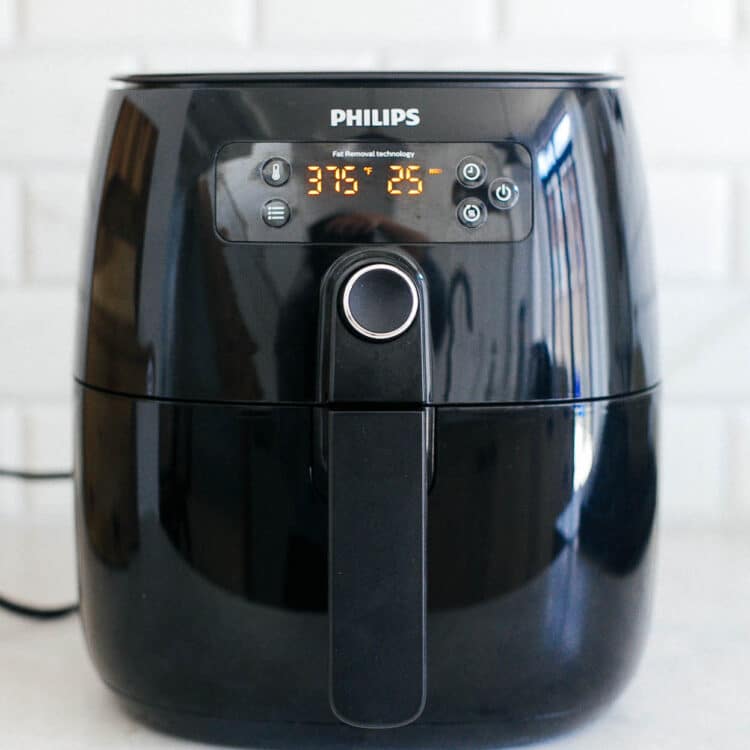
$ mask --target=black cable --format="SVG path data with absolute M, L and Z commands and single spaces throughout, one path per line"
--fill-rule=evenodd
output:
M 52 481 L 72 479 L 73 474 L 69 471 L 41 472 L 22 470 L 0 468 L 0 477 L 18 479 L 24 481 Z
M 59 607 L 41 607 L 23 604 L 0 595 L 0 608 L 17 615 L 37 619 L 47 620 L 56 619 L 67 616 L 77 611 L 79 607 L 78 603 Z M 69 471 L 62 471 L 42 472 L 0 468 L 0 478 L 10 478 L 22 481 L 56 481 L 72 479 L 73 474 Z
M 69 615 L 77 611 L 79 607 L 78 603 L 55 608 L 45 608 L 36 606 L 26 605 L 0 596 L 0 608 L 20 616 L 38 619 L 58 619 Z

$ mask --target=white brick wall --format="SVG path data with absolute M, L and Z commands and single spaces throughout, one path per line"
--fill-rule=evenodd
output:
M 738 18 L 739 32 L 741 35 L 750 36 L 750 0 L 738 0 L 739 6 Z
M 17 404 L 0 400 L 0 466 L 18 466 L 20 462 L 24 461 L 24 448 L 22 438 L 22 421 L 20 408 Z M 16 517 L 23 512 L 26 500 L 25 489 L 22 483 L 14 480 L 0 478 L 0 525 L 4 524 L 4 519 L 10 517 Z
M 750 454 L 750 408 L 745 407 L 731 415 L 729 438 L 730 444 L 730 475 L 733 480 L 730 489 L 730 501 L 729 512 L 732 518 L 746 522 L 750 521 L 750 462 L 748 458 Z
M 727 415 L 721 406 L 672 404 L 667 400 L 662 423 L 664 435 L 667 439 L 663 441 L 660 470 L 660 486 L 662 493 L 661 517 L 666 526 L 681 527 L 697 523 L 704 524 L 716 524 L 725 520 L 728 509 L 725 503 L 717 502 L 717 498 L 727 493 L 729 460 L 727 452 Z
M 35 285 L 3 290 L 0 294 L 0 350 L 4 356 L 0 375 L 0 399 L 22 399 L 28 397 L 53 397 L 67 399 L 72 388 L 72 341 L 75 311 L 73 286 L 48 287 Z
M 586 43 L 592 40 L 606 40 L 614 43 L 623 41 L 639 43 L 664 42 L 728 41 L 734 32 L 736 10 L 733 0 L 646 0 L 629 0 L 625 2 L 602 2 L 598 0 L 568 0 L 564 2 L 550 2 L 546 0 L 518 0 L 509 3 L 508 26 L 510 31 L 531 39 L 568 38 Z
M 82 170 L 44 170 L 31 172 L 25 183 L 26 211 L 26 272 L 31 282 L 64 282 L 70 285 L 75 282 L 82 248 L 82 235 L 86 194 L 86 173 Z
M 745 42 L 741 45 L 696 45 L 693 50 L 680 46 L 673 51 L 657 50 L 632 51 L 627 57 L 625 69 L 629 76 L 645 151 L 652 160 L 667 159 L 676 165 L 731 163 L 750 159 L 750 140 L 747 136 L 747 123 L 750 119 L 750 98 L 747 93 L 750 76 L 750 52 Z
M 649 187 L 653 217 L 653 239 L 658 252 L 656 258 L 658 274 L 665 281 L 722 281 L 728 278 L 730 271 L 733 236 L 732 216 L 733 210 L 731 177 L 725 170 L 680 168 L 655 169 L 649 176 Z M 700 207 L 692 211 L 685 210 L 695 202 L 698 195 Z
M 2 240 L 0 244 L 0 284 L 17 282 L 20 280 L 22 264 L 22 208 L 20 182 L 14 175 L 0 170 L 0 227 L 2 227 Z
M 292 3 L 275 0 L 260 0 L 260 29 L 265 41 L 271 43 L 275 40 L 282 44 L 293 45 L 299 40 L 336 48 L 361 46 L 389 47 L 395 44 L 414 45 L 421 49 L 430 44 L 440 44 L 444 55 L 456 44 L 471 44 L 477 40 L 488 39 L 496 34 L 495 11 L 497 4 L 489 0 L 464 0 L 460 3 L 449 0 L 380 0 L 372 6 L 354 4 L 348 0 L 327 0 L 323 2 L 306 2 Z
M 55 467 L 69 463 L 71 339 L 85 176 L 107 76 L 125 70 L 312 69 L 619 69 L 626 73 L 646 159 L 652 203 L 661 298 L 665 401 L 662 478 L 665 525 L 750 523 L 750 243 L 750 0 L 569 0 L 563 3 L 550 0 L 382 0 L 375 7 L 341 0 L 189 0 L 133 0 L 122 4 L 88 0 L 0 0 L 0 353 L 0 462 Z M 0 513 L 30 505 L 48 508 L 53 490 L 25 491 L 14 483 L 0 481 Z M 57 491 L 59 503 L 66 502 L 65 490 Z
M 750 167 L 746 167 L 739 182 L 738 196 L 735 205 L 735 213 L 737 220 L 737 235 L 734 250 L 737 269 L 746 281 L 750 281 Z M 748 5 L 750 8 L 750 0 L 748 0 Z
M 10 43 L 16 31 L 16 5 L 14 0 L 0 0 L 0 50 Z
M 177 2 L 173 0 L 129 0 L 125 3 L 102 2 L 98 0 L 25 0 L 24 5 L 24 31 L 31 42 L 53 42 L 64 46 L 108 44 L 124 46 L 148 47 L 165 44 L 204 44 L 214 42 L 229 42 L 244 43 L 250 40 L 254 15 L 250 12 L 252 5 L 244 0 L 207 0 L 203 2 Z
M 17 50 L 5 53 L 0 64 L 0 94 L 4 103 L 0 120 L 0 163 L 14 164 L 34 162 L 51 165 L 66 164 L 84 165 L 90 156 L 108 77 L 115 71 L 133 67 L 135 58 L 114 55 L 106 49 L 90 50 L 78 43 L 72 43 L 68 50 L 19 46 Z

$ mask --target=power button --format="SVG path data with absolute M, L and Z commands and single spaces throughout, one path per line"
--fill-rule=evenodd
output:
M 519 198 L 519 189 L 517 184 L 510 178 L 501 177 L 492 181 L 489 187 L 489 198 L 492 205 L 499 209 L 509 209 L 516 205 Z

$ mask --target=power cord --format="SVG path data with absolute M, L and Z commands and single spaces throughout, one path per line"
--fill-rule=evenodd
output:
M 50 472 L 41 472 L 21 470 L 12 470 L 0 468 L 0 477 L 18 479 L 24 481 L 48 481 L 67 480 L 72 479 L 72 472 L 68 471 Z
M 0 595 L 0 607 L 16 615 L 37 619 L 45 620 L 58 619 L 69 615 L 77 611 L 79 607 L 77 603 L 60 607 L 47 608 L 24 604 L 20 602 L 12 600 Z M 58 481 L 71 480 L 73 476 L 72 472 L 68 471 L 41 472 L 0 468 L 0 478 L 10 478 L 28 482 L 41 481 Z

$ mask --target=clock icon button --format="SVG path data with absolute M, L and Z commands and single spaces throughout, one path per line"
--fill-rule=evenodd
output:
M 483 160 L 475 156 L 467 156 L 460 161 L 457 168 L 457 179 L 464 187 L 473 188 L 481 186 L 485 181 L 487 173 L 487 167 Z

